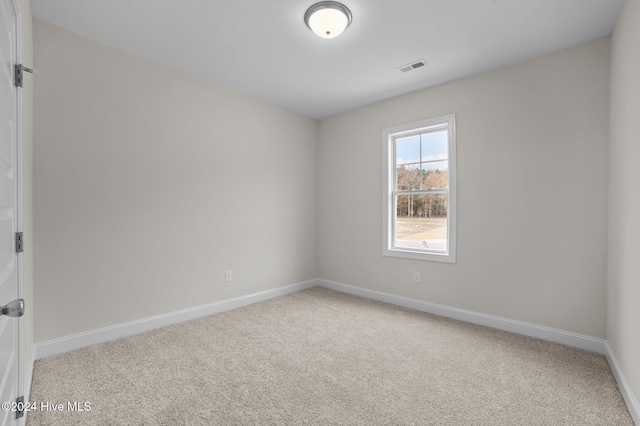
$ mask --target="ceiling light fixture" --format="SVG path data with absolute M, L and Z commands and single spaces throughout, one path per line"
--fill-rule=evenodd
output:
M 317 35 L 323 38 L 334 38 L 341 34 L 350 24 L 352 20 L 352 16 L 350 11 L 347 7 L 340 3 L 332 1 L 322 1 L 311 6 L 305 13 L 304 18 L 306 25 Z

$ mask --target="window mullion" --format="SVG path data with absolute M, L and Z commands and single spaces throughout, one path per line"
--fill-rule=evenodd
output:
M 401 195 L 417 195 L 440 194 L 449 194 L 449 188 L 438 188 L 437 189 L 433 189 L 411 190 L 394 190 L 393 193 L 394 196 Z
M 422 161 L 423 157 L 422 152 L 422 138 L 423 134 L 420 134 L 419 139 L 419 153 L 420 157 L 419 158 L 419 168 L 420 184 L 419 186 L 421 191 L 423 189 L 423 185 L 422 166 Z

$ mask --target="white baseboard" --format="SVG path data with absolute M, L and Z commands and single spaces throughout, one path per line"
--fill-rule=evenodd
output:
M 432 303 L 378 291 L 318 278 L 317 282 L 320 286 L 339 291 L 424 312 L 515 333 L 554 342 L 605 355 L 606 351 L 606 341 L 588 336 L 551 328 L 505 318 Z
M 233 298 L 142 319 L 73 335 L 39 343 L 34 346 L 34 359 L 39 359 L 68 352 L 76 349 L 133 335 L 143 332 L 226 311 L 310 288 L 318 285 L 315 279 L 279 287 L 248 295 Z
M 640 425 L 640 402 L 629 384 L 623 371 L 617 359 L 613 350 L 607 341 L 606 346 L 607 351 L 606 356 L 611 369 L 631 415 L 636 425 Z

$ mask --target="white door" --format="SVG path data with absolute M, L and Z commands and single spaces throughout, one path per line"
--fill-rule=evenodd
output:
M 15 234 L 17 230 L 17 197 L 18 193 L 17 146 L 17 88 L 14 84 L 14 68 L 17 58 L 17 13 L 12 0 L 0 0 L 0 152 L 0 306 L 6 306 L 19 298 L 18 281 L 18 260 L 15 248 Z M 0 402 L 15 402 L 19 392 L 19 377 L 21 342 L 19 328 L 19 319 L 14 311 L 5 308 L 0 317 Z M 0 415 L 1 426 L 17 425 L 16 412 L 3 406 Z

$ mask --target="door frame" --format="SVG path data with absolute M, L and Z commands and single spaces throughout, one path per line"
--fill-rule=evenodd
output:
M 16 232 L 23 232 L 23 161 L 23 122 L 22 109 L 23 105 L 22 96 L 22 91 L 20 87 L 16 87 L 16 151 L 15 155 L 16 165 L 16 209 L 15 214 Z M 23 396 L 28 397 L 25 393 L 25 376 L 24 371 L 25 367 L 24 358 L 26 347 L 24 324 L 24 317 L 19 317 L 18 322 L 17 366 L 18 372 L 17 396 Z M 16 15 L 16 35 L 15 33 L 16 64 L 22 64 L 23 56 L 22 17 L 21 0 L 10 0 Z M 23 298 L 23 253 L 16 253 L 17 281 L 17 298 Z M 25 426 L 27 412 L 25 412 L 22 418 L 18 419 L 17 425 L 21 426 Z

